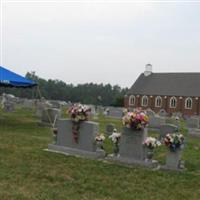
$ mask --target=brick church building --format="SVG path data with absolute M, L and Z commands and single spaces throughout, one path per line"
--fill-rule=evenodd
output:
M 200 73 L 152 73 L 152 64 L 146 64 L 145 72 L 141 74 L 125 96 L 124 102 L 126 108 L 132 108 L 141 107 L 144 109 L 151 108 L 153 111 L 158 112 L 161 110 L 165 110 L 168 113 L 172 114 L 173 113 L 180 112 L 185 115 L 200 115 Z

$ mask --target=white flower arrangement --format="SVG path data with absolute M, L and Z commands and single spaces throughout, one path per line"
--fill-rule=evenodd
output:
M 105 136 L 103 134 L 99 134 L 95 137 L 95 141 L 104 141 L 105 140 Z
M 119 140 L 121 136 L 121 133 L 113 132 L 112 135 L 109 136 L 109 137 L 112 141 L 114 143 L 118 143 Z
M 161 146 L 161 142 L 156 139 L 157 138 L 151 137 L 147 137 L 143 143 L 143 145 L 147 147 L 148 148 L 153 149 L 159 146 Z
M 119 142 L 121 137 L 121 133 L 118 133 L 116 128 L 115 130 L 114 128 L 112 135 L 109 136 L 109 137 L 112 141 L 114 145 L 113 148 L 113 154 L 110 155 L 112 156 L 119 156 Z

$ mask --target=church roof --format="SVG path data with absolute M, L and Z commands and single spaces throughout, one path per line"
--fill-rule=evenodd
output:
M 130 95 L 130 94 L 139 95 L 151 95 L 172 96 L 192 96 L 196 97 L 196 96 L 200 97 L 200 73 L 151 73 L 150 75 L 146 76 L 142 73 L 130 89 L 127 94 Z

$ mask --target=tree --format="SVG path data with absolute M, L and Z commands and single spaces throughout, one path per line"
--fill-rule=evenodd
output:
M 109 84 L 105 84 L 105 86 L 102 82 L 101 84 L 92 83 L 78 84 L 79 85 L 75 86 L 72 84 L 67 84 L 64 82 L 60 80 L 54 80 L 50 79 L 46 80 L 37 76 L 35 72 L 33 71 L 31 72 L 27 72 L 26 77 L 27 78 L 33 80 L 38 83 L 42 96 L 46 98 L 46 99 L 59 100 L 75 102 L 80 102 L 84 104 L 92 104 L 96 105 L 100 104 L 104 106 L 111 106 L 109 105 L 118 106 L 123 106 L 123 99 L 128 89 L 129 88 L 121 88 L 120 86 L 116 85 L 113 86 Z M 25 90 L 21 89 L 17 89 L 13 88 L 14 89 L 7 89 L 4 92 L 13 94 L 20 97 L 33 98 L 39 98 L 39 96 L 33 95 L 37 93 L 36 92 L 36 91 L 29 89 Z

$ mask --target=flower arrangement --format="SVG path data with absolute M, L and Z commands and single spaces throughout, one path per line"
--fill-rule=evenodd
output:
M 109 137 L 112 141 L 114 144 L 118 143 L 120 138 L 121 138 L 121 133 L 113 132 L 112 135 L 109 136 Z
M 124 125 L 129 128 L 135 129 L 136 130 L 140 130 L 146 126 L 148 124 L 149 120 L 149 119 L 145 111 L 140 110 L 142 109 L 139 109 L 135 110 L 136 111 L 126 113 L 124 117 L 122 118 L 123 124 Z
M 95 140 L 97 147 L 96 151 L 97 150 L 98 151 L 102 151 L 104 149 L 103 146 L 103 142 L 105 139 L 105 138 L 104 134 L 97 134 L 96 138 L 95 136 Z
M 73 106 L 69 108 L 68 113 L 69 113 L 72 120 L 77 122 L 81 121 L 85 121 L 88 120 L 89 113 L 91 112 L 91 108 L 85 106 L 80 104 L 77 104 L 73 105 Z
M 77 104 L 73 105 L 73 106 L 69 108 L 68 113 L 69 113 L 72 120 L 72 128 L 73 138 L 75 143 L 78 143 L 78 135 L 80 127 L 80 122 L 88 120 L 89 114 L 89 113 L 91 110 L 91 108 L 89 108 L 80 104 Z
M 150 149 L 153 149 L 159 146 L 161 146 L 161 142 L 156 139 L 157 138 L 151 137 L 147 137 L 143 143 L 144 146 Z
M 114 150 L 113 148 L 114 155 L 118 155 L 119 151 L 119 142 L 121 137 L 121 133 L 118 133 L 116 128 L 115 130 L 114 128 L 112 135 L 109 136 L 109 137 L 112 141 L 114 144 Z
M 182 134 L 178 133 L 170 133 L 172 134 L 167 134 L 164 139 L 164 144 L 171 149 L 169 150 L 173 152 L 174 152 L 181 147 L 181 146 L 184 142 L 184 136 Z
M 104 134 L 97 134 L 96 138 L 95 136 L 95 141 L 104 141 L 105 139 L 105 138 Z
M 102 134 L 101 133 L 97 134 L 97 136 L 95 138 L 95 140 L 97 147 L 96 151 L 102 151 L 104 149 L 103 146 L 103 141 L 105 140 L 105 136 Z

